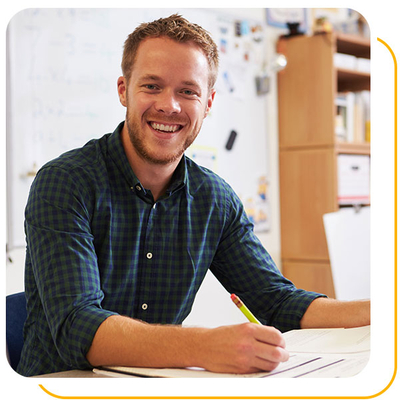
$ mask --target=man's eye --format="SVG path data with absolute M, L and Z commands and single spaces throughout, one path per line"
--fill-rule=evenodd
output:
M 187 89 L 182 91 L 183 93 L 184 94 L 190 96 L 196 95 L 196 93 L 194 91 Z
M 149 90 L 155 90 L 156 88 L 156 86 L 152 84 L 148 84 L 144 85 L 145 88 Z

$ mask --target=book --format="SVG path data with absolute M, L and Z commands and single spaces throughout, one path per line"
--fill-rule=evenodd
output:
M 338 93 L 335 99 L 336 114 L 335 117 L 335 133 L 338 141 L 354 143 L 362 143 L 370 141 L 370 91 L 362 91 L 360 92 L 354 92 Z

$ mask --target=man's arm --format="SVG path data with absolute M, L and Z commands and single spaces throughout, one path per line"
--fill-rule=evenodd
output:
M 285 345 L 284 340 L 280 332 L 274 328 L 250 323 L 226 326 L 212 329 L 204 328 L 185 328 L 178 326 L 169 326 L 149 324 L 123 316 L 110 316 L 99 327 L 86 358 L 92 366 L 111 365 L 149 367 L 183 367 L 198 366 L 214 372 L 247 373 L 272 370 L 280 363 L 288 360 L 288 352 L 284 349 Z M 312 302 L 301 320 L 301 328 L 356 327 L 370 324 L 370 301 L 341 301 L 323 298 L 318 298 Z
M 370 324 L 370 300 L 344 301 L 339 301 L 334 299 L 320 298 L 316 298 L 310 305 L 303 316 L 300 322 L 301 328 L 331 328 L 342 327 L 347 328 L 363 326 Z
M 237 325 L 224 326 L 212 329 L 149 324 L 123 316 L 111 316 L 102 323 L 98 329 L 87 355 L 87 359 L 91 365 L 96 366 L 116 365 L 123 366 L 150 367 L 202 367 L 210 371 L 233 373 L 248 373 L 273 370 L 279 363 L 288 360 L 288 353 L 284 348 L 285 344 L 281 333 L 275 328 L 248 323 Z

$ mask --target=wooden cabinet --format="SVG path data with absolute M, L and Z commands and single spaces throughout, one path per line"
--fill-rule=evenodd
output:
M 339 154 L 349 154 L 370 155 L 370 145 L 366 142 L 339 142 L 335 132 L 336 105 L 335 100 L 338 93 L 349 91 L 356 92 L 370 89 L 370 74 L 352 69 L 335 67 L 334 56 L 337 52 L 369 59 L 370 47 L 368 39 L 332 33 L 309 36 L 301 36 L 279 39 L 277 51 L 287 57 L 287 67 L 278 74 L 279 140 L 280 195 L 282 272 L 299 287 L 309 290 L 325 293 L 331 297 L 335 296 L 323 221 L 323 214 L 338 211 L 338 176 L 337 159 Z

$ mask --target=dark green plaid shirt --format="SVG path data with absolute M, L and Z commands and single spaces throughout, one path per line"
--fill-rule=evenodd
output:
M 299 327 L 299 322 L 310 302 L 320 295 L 297 289 L 279 273 L 272 260 L 253 232 L 253 227 L 246 216 L 240 201 L 228 184 L 215 174 L 184 157 L 178 167 L 166 195 L 155 203 L 150 192 L 144 188 L 134 174 L 124 152 L 120 138 L 121 123 L 114 133 L 90 142 L 82 148 L 71 151 L 50 162 L 39 171 L 32 186 L 27 204 L 25 225 L 27 241 L 25 281 L 28 315 L 25 331 L 25 343 L 18 371 L 23 375 L 34 375 L 72 369 L 91 368 L 85 357 L 96 331 L 101 323 L 112 314 L 121 314 L 153 323 L 180 324 L 190 312 L 196 294 L 209 268 L 226 289 L 239 295 L 261 322 L 275 326 L 283 331 Z

